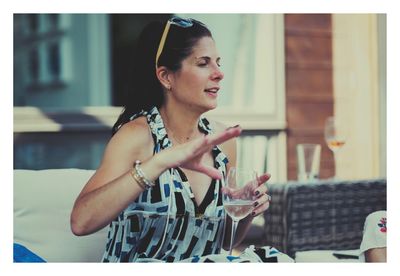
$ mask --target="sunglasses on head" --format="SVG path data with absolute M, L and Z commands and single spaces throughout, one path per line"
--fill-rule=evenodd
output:
M 183 28 L 188 28 L 193 26 L 193 20 L 188 18 L 188 19 L 177 17 L 173 17 L 167 21 L 159 44 L 156 56 L 155 65 L 157 69 L 158 65 L 158 61 L 161 54 L 163 50 L 168 33 L 171 25 L 175 25 L 180 27 Z

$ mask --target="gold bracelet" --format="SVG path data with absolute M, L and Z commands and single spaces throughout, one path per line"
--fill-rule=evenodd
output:
M 140 181 L 140 179 L 137 174 L 135 167 L 133 167 L 133 168 L 130 173 L 131 173 L 131 175 L 137 184 L 144 190 L 146 190 L 146 188 L 144 184 Z

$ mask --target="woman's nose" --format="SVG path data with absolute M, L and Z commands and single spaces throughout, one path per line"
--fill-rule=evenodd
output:
M 218 80 L 219 81 L 223 79 L 224 78 L 224 74 L 221 70 L 220 67 L 216 66 L 214 71 L 212 75 L 212 79 L 214 80 Z

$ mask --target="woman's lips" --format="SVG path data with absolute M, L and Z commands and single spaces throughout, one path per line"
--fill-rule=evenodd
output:
M 214 87 L 206 89 L 204 91 L 213 93 L 217 93 L 218 92 L 220 88 L 218 87 Z
M 219 95 L 218 94 L 217 92 L 207 92 L 206 90 L 206 94 L 210 97 L 215 98 Z
M 216 98 L 218 95 L 219 87 L 212 87 L 214 88 L 209 88 L 204 90 L 209 97 Z

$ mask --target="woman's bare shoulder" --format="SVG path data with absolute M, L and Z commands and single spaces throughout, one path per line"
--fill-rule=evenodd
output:
M 144 138 L 150 134 L 149 129 L 149 128 L 146 117 L 142 116 L 137 118 L 136 119 L 126 123 L 116 132 L 114 136 L 119 137 L 124 137 L 133 135 L 138 137 L 136 138 Z
M 93 176 L 89 181 L 82 192 L 82 195 L 105 184 L 121 175 L 131 168 L 135 161 L 136 160 L 144 161 L 152 156 L 153 148 L 153 143 L 152 136 L 145 117 L 140 117 L 125 124 L 115 133 L 106 146 L 100 165 Z
M 140 117 L 123 125 L 114 135 L 109 142 L 106 149 L 106 154 L 117 156 L 136 156 L 136 158 L 145 159 L 152 155 L 153 141 L 152 136 L 148 125 L 146 117 Z

